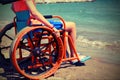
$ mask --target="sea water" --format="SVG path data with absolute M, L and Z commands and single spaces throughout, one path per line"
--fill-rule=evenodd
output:
M 120 54 L 120 0 L 97 0 L 94 2 L 90 2 L 72 3 L 64 3 L 46 4 L 38 4 L 36 5 L 39 12 L 40 11 L 42 14 L 47 15 L 58 15 L 62 17 L 67 21 L 72 21 L 76 23 L 77 33 L 77 47 L 82 49 L 80 50 L 79 48 L 78 51 L 83 49 L 90 48 L 91 50 L 96 49 L 96 47 L 101 49 L 97 49 L 97 50 L 94 55 L 98 54 L 100 54 L 96 56 L 103 56 L 107 55 L 108 58 L 112 60 L 113 56 L 115 61 L 120 61 L 118 54 Z M 0 5 L 0 28 L 8 22 L 12 21 L 14 16 L 15 16 L 11 9 L 11 5 L 9 4 L 5 5 Z M 105 49 L 106 47 L 111 49 L 109 49 L 104 51 L 104 47 Z M 112 56 L 110 57 L 108 56 L 109 53 Z M 94 48 L 91 49 L 91 46 L 92 47 Z M 115 55 L 112 54 L 116 53 L 115 54 Z M 88 51 L 87 53 L 89 53 Z M 117 56 L 116 54 L 117 52 Z M 91 53 L 90 55 L 92 55 Z
M 77 45 L 77 51 L 85 55 L 90 55 L 93 57 L 99 57 L 102 59 L 104 59 L 104 61 L 117 63 L 120 62 L 120 58 L 119 60 L 120 54 L 120 0 L 96 0 L 95 2 L 91 2 L 73 3 L 65 3 L 47 4 L 39 4 L 38 3 L 37 8 L 42 14 L 49 15 L 59 15 L 63 17 L 66 21 L 72 21 L 76 23 L 77 33 L 77 41 L 76 39 Z
M 63 17 L 66 21 L 72 21 L 76 23 L 77 27 L 78 33 L 85 35 L 86 35 L 88 38 L 90 33 L 92 34 L 97 33 L 95 34 L 100 34 L 101 32 L 102 36 L 100 35 L 101 39 L 102 37 L 103 39 L 100 40 L 105 40 L 104 38 L 107 37 L 103 34 L 106 34 L 108 36 L 107 34 L 114 35 L 114 39 L 120 39 L 120 9 L 119 11 L 120 7 L 120 1 L 118 0 L 96 0 L 95 2 L 91 2 L 75 3 L 65 3 L 49 4 L 45 4 L 47 5 L 42 4 L 38 4 L 37 6 L 38 10 L 44 14 L 48 15 L 50 14 L 55 15 L 59 15 Z M 96 40 L 96 36 L 94 35 L 93 36 Z M 108 37 L 109 39 L 109 41 L 111 41 L 110 37 Z M 88 35 L 87 33 L 88 31 Z M 92 35 L 91 36 L 92 38 Z

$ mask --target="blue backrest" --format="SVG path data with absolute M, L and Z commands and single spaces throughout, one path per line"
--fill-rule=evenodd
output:
M 30 17 L 30 12 L 28 10 L 24 10 L 26 11 L 16 12 L 16 17 L 17 21 L 16 19 L 17 28 L 17 32 L 19 32 L 20 31 L 28 25 L 28 21 Z

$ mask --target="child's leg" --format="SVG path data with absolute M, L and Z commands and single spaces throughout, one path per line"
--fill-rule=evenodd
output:
M 75 49 L 76 49 L 76 26 L 74 22 L 66 22 L 66 30 L 67 30 L 68 34 L 72 38 L 72 41 Z M 74 52 L 71 47 L 70 47 L 70 49 L 67 50 L 71 50 L 67 52 L 71 52 L 71 56 L 73 56 Z M 67 41 L 69 41 L 68 39 Z M 69 45 L 69 46 L 71 46 Z M 68 42 L 67 42 L 68 43 Z
M 73 45 L 76 51 L 76 26 L 74 22 L 66 22 L 66 29 L 68 32 L 68 33 L 72 39 Z M 85 62 L 85 61 L 90 59 L 92 57 L 89 56 L 81 55 L 77 53 L 77 55 L 78 55 L 81 62 Z M 70 54 L 69 52 L 70 56 L 75 56 L 74 52 L 71 46 L 69 50 L 68 48 L 69 51 L 67 51 L 72 53 Z M 68 41 L 69 41 L 69 40 L 68 39 Z M 68 42 L 67 41 L 67 43 L 68 43 Z M 70 45 L 70 44 L 69 43 L 69 45 Z

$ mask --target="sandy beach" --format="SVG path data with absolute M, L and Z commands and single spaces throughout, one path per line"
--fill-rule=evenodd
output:
M 100 50 L 102 49 L 93 49 L 89 47 L 89 46 L 85 48 L 81 48 L 79 44 L 78 43 L 77 48 L 79 48 L 79 53 L 81 50 L 81 53 L 85 53 L 85 55 L 89 55 L 93 58 L 85 62 L 85 65 L 81 66 L 77 66 L 66 63 L 67 64 L 61 64 L 61 66 L 56 72 L 54 75 L 54 76 L 49 77 L 46 79 L 44 80 L 120 80 L 120 67 L 119 60 L 120 60 L 119 58 L 118 62 L 115 61 L 110 61 L 112 60 L 111 58 L 115 59 L 116 57 L 111 55 L 115 55 L 118 56 L 117 55 L 112 53 L 112 54 L 107 55 L 107 56 L 102 52 L 105 52 Z M 16 71 L 12 66 L 11 64 L 7 64 L 2 60 L 0 60 L 0 80 L 29 80 L 25 78 L 18 73 Z M 8 41 L 4 40 L 5 43 L 8 43 L 6 42 Z M 77 42 L 79 43 L 78 39 Z M 8 55 L 10 54 L 5 54 Z M 119 55 L 119 52 L 118 53 Z
M 56 73 L 55 72 L 54 76 L 52 76 L 44 80 L 120 80 L 120 65 L 116 64 L 107 63 L 99 59 L 93 58 L 95 59 L 92 59 L 88 61 L 85 64 L 87 65 L 83 66 L 76 66 L 68 64 L 62 65 L 60 69 L 58 69 Z M 8 70 L 4 68 L 1 67 L 0 70 L 0 80 L 27 80 L 24 78 L 22 78 L 18 76 L 18 73 L 17 73 L 12 70 L 8 69 Z
M 58 80 L 120 80 L 119 73 L 120 75 L 120 65 L 112 64 L 104 62 L 98 59 L 94 59 L 96 58 L 92 59 L 88 61 L 87 61 L 85 66 L 79 66 L 75 67 L 77 66 L 72 66 L 65 68 L 60 68 L 55 74 L 55 77 L 51 77 L 52 78 L 47 79 L 49 80 L 53 78 L 53 79 L 54 80 L 54 78 L 57 77 L 58 77 Z M 55 80 L 57 80 L 56 78 Z
M 120 22 L 119 24 L 120 18 L 120 1 L 118 0 L 96 0 L 95 2 L 77 3 L 67 3 L 47 4 L 37 4 L 38 11 L 39 11 L 46 15 L 51 14 L 59 15 L 63 17 L 67 21 L 72 21 L 76 22 L 77 28 L 77 38 L 76 42 L 77 52 L 82 53 L 80 54 L 88 55 L 92 57 L 93 58 L 85 62 L 85 65 L 81 66 L 77 66 L 69 64 L 61 64 L 60 68 L 59 68 L 53 76 L 51 76 L 43 80 L 120 80 Z M 14 68 L 10 62 L 8 63 L 10 64 L 5 63 L 0 56 L 0 80 L 29 80 L 20 75 Z M 1 9 L 0 16 L 0 31 L 4 26 L 12 21 L 13 21 L 13 17 L 15 16 L 11 9 L 11 7 L 8 3 L 8 5 L 0 5 L 0 11 Z M 4 39 L 2 45 L 0 42 L 0 47 L 4 45 L 10 44 L 12 43 L 6 40 L 8 39 Z M 5 50 L 4 52 L 6 57 L 10 56 L 9 55 L 9 50 Z M 9 33 L 13 36 L 14 30 Z

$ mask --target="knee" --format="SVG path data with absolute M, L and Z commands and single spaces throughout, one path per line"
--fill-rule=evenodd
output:
M 74 22 L 68 22 L 67 21 L 66 26 L 69 27 L 75 28 L 76 27 L 76 23 Z
M 76 23 L 75 22 L 71 22 L 71 26 L 76 27 Z
M 75 22 L 66 22 L 66 29 L 71 32 L 71 31 L 76 30 L 76 26 Z
M 76 23 L 75 22 L 71 22 L 71 26 L 73 30 L 74 29 L 75 31 L 76 27 Z

